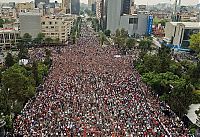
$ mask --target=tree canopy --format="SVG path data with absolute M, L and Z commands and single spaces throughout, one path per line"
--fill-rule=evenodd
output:
M 136 40 L 133 38 L 129 37 L 128 32 L 129 31 L 127 31 L 123 28 L 121 29 L 117 29 L 115 33 L 114 40 L 115 46 L 120 49 L 123 54 L 124 54 L 128 53 L 126 52 L 132 50 L 133 46 L 134 48 L 136 44 Z
M 105 32 L 104 32 L 107 37 L 109 37 L 111 35 L 111 31 L 109 30 L 105 30 Z
M 27 99 L 33 96 L 35 92 L 35 83 L 34 79 L 30 76 L 29 76 L 27 71 L 24 67 L 20 66 L 17 64 L 14 65 L 6 70 L 3 74 L 2 79 L 2 84 L 3 84 L 6 91 L 9 95 L 9 99 L 13 101 L 19 100 L 20 101 Z
M 190 39 L 190 48 L 198 53 L 200 53 L 200 33 L 196 34 L 193 34 Z
M 7 55 L 5 59 L 5 65 L 7 68 L 12 66 L 12 64 L 13 66 L 15 62 L 13 57 L 11 53 L 7 53 Z
M 45 35 L 46 34 L 40 33 L 39 33 L 35 39 L 32 41 L 36 44 L 40 44 L 44 41 Z

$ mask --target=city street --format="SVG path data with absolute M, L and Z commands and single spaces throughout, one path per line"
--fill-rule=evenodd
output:
M 53 62 L 48 76 L 43 86 L 43 91 L 39 91 L 37 95 L 26 104 L 21 114 L 17 116 L 14 125 L 14 132 L 16 136 L 33 137 L 73 137 L 77 136 L 88 137 L 140 137 L 138 136 L 145 137 L 149 136 L 156 137 L 163 137 L 167 136 L 178 137 L 185 137 L 189 136 L 188 130 L 173 112 L 171 112 L 173 116 L 169 117 L 163 113 L 161 108 L 166 108 L 170 110 L 168 106 L 161 102 L 157 98 L 144 83 L 141 82 L 141 77 L 137 71 L 132 66 L 133 58 L 129 56 L 122 57 L 118 56 L 120 53 L 112 46 L 101 47 L 98 39 L 94 36 L 95 34 L 93 30 L 83 23 L 81 32 L 81 36 L 77 41 L 75 46 L 70 46 L 61 48 L 61 53 L 58 53 L 52 50 Z

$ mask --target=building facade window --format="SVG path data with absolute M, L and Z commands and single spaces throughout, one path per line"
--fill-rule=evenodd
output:
M 134 20 L 133 18 L 129 18 L 129 24 L 133 24 Z

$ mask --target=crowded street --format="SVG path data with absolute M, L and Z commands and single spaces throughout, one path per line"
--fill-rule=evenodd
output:
M 169 137 L 189 137 L 189 132 L 187 128 L 185 128 L 183 122 L 171 111 L 169 106 L 163 102 L 159 101 L 159 98 L 151 90 L 148 86 L 141 81 L 141 77 L 135 69 L 133 64 L 134 56 L 128 56 L 120 55 L 120 52 L 112 46 L 100 46 L 99 39 L 95 36 L 95 32 L 89 27 L 83 23 L 81 27 L 80 37 L 77 40 L 75 45 L 70 45 L 59 48 L 49 48 L 52 52 L 52 65 L 46 78 L 43 85 L 41 85 L 42 89 L 38 91 L 34 98 L 30 99 L 26 104 L 20 115 L 17 116 L 14 123 L 14 135 L 17 137 L 23 136 L 24 137 Z M 162 112 L 163 108 L 170 110 L 170 116 Z M 40 49 L 40 54 L 44 54 L 43 53 Z

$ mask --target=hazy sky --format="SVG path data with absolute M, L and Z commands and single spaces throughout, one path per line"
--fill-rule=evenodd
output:
M 170 3 L 171 2 L 172 3 L 176 0 L 135 0 L 136 2 L 136 4 L 149 4 L 150 5 L 160 3 Z M 182 4 L 185 5 L 193 5 L 199 3 L 200 3 L 200 0 L 182 0 Z M 0 0 L 0 2 L 25 2 L 32 1 L 34 0 Z M 87 3 L 88 0 L 79 0 L 82 2 Z M 60 2 L 62 1 L 60 0 L 56 0 Z M 52 1 L 56 1 L 54 0 L 49 0 Z

